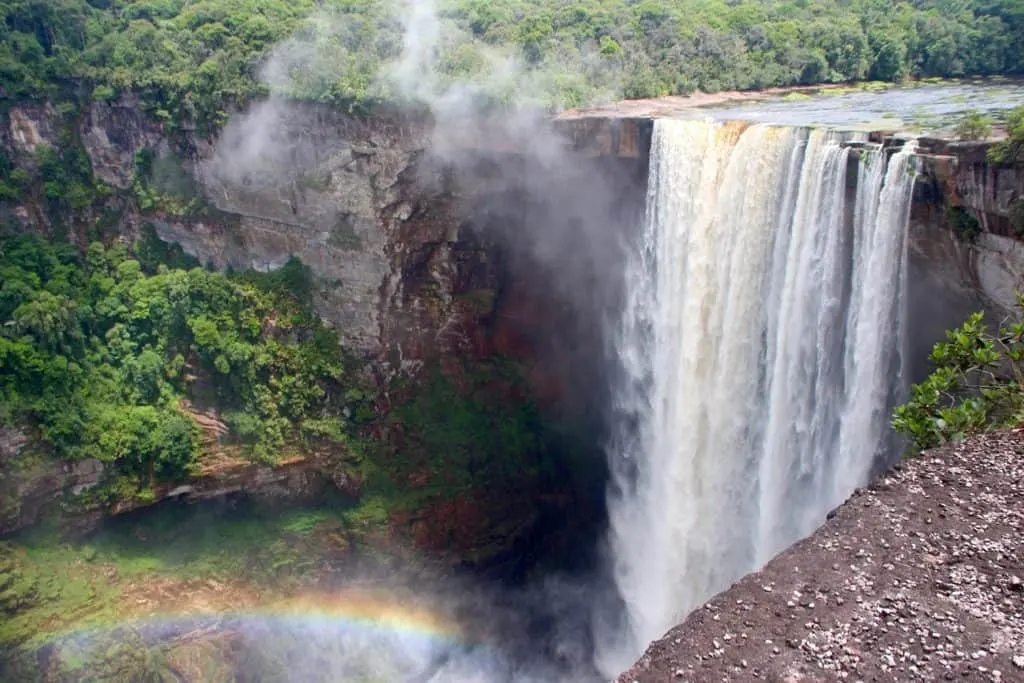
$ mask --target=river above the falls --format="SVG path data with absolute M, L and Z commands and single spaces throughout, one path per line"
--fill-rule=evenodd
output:
M 850 130 L 904 132 L 915 135 L 952 137 L 958 119 L 972 110 L 992 116 L 997 133 L 1007 111 L 1024 104 L 1024 79 L 1000 78 L 914 81 L 898 84 L 871 82 L 847 85 L 800 86 L 750 91 L 727 91 L 622 101 L 585 109 L 565 111 L 557 117 L 561 120 L 615 118 L 645 119 L 711 117 L 717 120 L 739 120 L 779 125 L 832 127 Z
M 732 100 L 699 108 L 717 119 L 726 120 L 735 119 L 784 125 L 809 125 L 874 130 L 906 131 L 917 134 L 949 135 L 960 117 L 971 111 L 987 113 L 998 123 L 1005 112 L 1024 103 L 1024 80 L 992 79 L 991 80 L 914 82 L 903 84 L 870 83 L 852 87 L 834 87 L 770 95 L 763 99 Z

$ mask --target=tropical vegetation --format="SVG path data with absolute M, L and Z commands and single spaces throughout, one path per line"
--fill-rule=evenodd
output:
M 94 459 L 108 465 L 111 495 L 145 497 L 155 483 L 185 478 L 194 471 L 202 440 L 192 412 L 213 411 L 227 426 L 226 440 L 253 459 L 273 463 L 285 445 L 348 444 L 354 421 L 366 411 L 351 371 L 342 361 L 337 335 L 310 312 L 311 273 L 294 259 L 272 274 L 245 273 L 226 275 L 197 267 L 167 267 L 157 246 L 139 243 L 133 259 L 123 245 L 91 244 L 84 253 L 69 244 L 53 243 L 34 235 L 14 235 L 0 241 L 0 381 L 0 422 L 36 432 L 46 454 L 68 461 Z M 188 263 L 178 252 L 176 261 Z
M 990 147 L 987 154 L 989 161 L 996 163 L 1012 163 L 1024 157 L 1024 105 L 1008 112 L 1005 119 L 1006 138 L 995 143 Z M 1024 235 L 1024 220 L 1021 219 L 1019 233 Z M 1022 200 L 1017 200 L 1019 205 Z
M 954 130 L 955 136 L 960 140 L 981 140 L 987 138 L 991 135 L 993 121 L 992 116 L 973 110 L 966 113 L 958 120 Z
M 423 55 L 439 78 L 485 76 L 491 83 L 508 76 L 510 59 L 552 106 L 572 106 L 602 93 L 632 97 L 871 79 L 891 81 L 912 77 L 1018 74 L 1024 72 L 1024 3 L 1020 0 L 646 0 L 639 2 L 620 0 L 446 0 L 439 6 L 440 27 L 430 24 L 430 0 L 414 0 L 415 9 L 387 0 L 197 0 L 1 0 L 0 11 L 0 92 L 4 98 L 108 99 L 129 91 L 140 95 L 151 114 L 173 127 L 190 121 L 212 127 L 223 121 L 228 110 L 269 87 L 285 88 L 293 94 L 360 108 L 396 96 L 394 82 L 378 77 L 403 51 L 404 17 L 418 17 L 423 39 L 436 31 L 445 36 L 443 49 Z

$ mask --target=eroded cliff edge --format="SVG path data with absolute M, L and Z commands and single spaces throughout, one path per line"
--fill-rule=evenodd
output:
M 1022 474 L 1024 470 L 1024 437 L 1015 431 L 983 435 L 909 459 L 840 506 L 820 529 L 716 596 L 649 647 L 634 667 L 619 677 L 619 683 L 677 681 L 830 680 L 962 680 L 1011 681 L 1024 679 L 1024 564 L 1021 553 L 1024 530 Z

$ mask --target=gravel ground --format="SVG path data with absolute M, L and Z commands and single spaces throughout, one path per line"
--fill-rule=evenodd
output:
M 818 531 L 717 596 L 652 645 L 633 668 L 618 678 L 619 683 L 666 681 L 943 681 L 1024 681 L 1024 432 L 990 433 L 909 459 L 838 508 Z

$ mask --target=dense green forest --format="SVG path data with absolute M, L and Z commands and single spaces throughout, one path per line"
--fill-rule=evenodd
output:
M 441 78 L 483 76 L 490 82 L 500 81 L 494 55 L 513 56 L 524 72 L 538 75 L 527 89 L 519 78 L 510 85 L 520 92 L 535 87 L 551 106 L 573 106 L 599 95 L 637 97 L 680 93 L 870 79 L 891 80 L 914 77 L 1008 74 L 1024 72 L 1024 0 L 502 0 L 446 0 L 440 7 L 445 39 L 433 69 Z M 152 114 L 169 122 L 193 121 L 214 126 L 223 120 L 225 109 L 265 90 L 267 80 L 298 95 L 359 107 L 400 95 L 378 74 L 402 52 L 404 6 L 383 0 L 0 0 L 0 87 L 5 98 L 78 96 L 104 99 L 126 90 L 141 93 Z
M 229 428 L 229 438 L 251 457 L 265 461 L 277 459 L 285 443 L 345 443 L 351 422 L 341 414 L 359 407 L 360 396 L 342 367 L 337 336 L 313 315 L 307 301 L 311 275 L 297 260 L 268 275 L 252 273 L 226 275 L 188 266 L 187 257 L 168 250 L 154 239 L 140 243 L 131 259 L 123 246 L 90 245 L 85 255 L 70 244 L 53 243 L 33 235 L 19 235 L 0 241 L 0 338 L 0 424 L 17 423 L 38 430 L 45 449 L 66 461 L 93 458 L 112 465 L 116 475 L 108 494 L 120 499 L 146 495 L 152 484 L 189 475 L 200 449 L 200 433 L 187 410 L 216 407 Z M 167 266 L 168 252 L 179 262 Z

